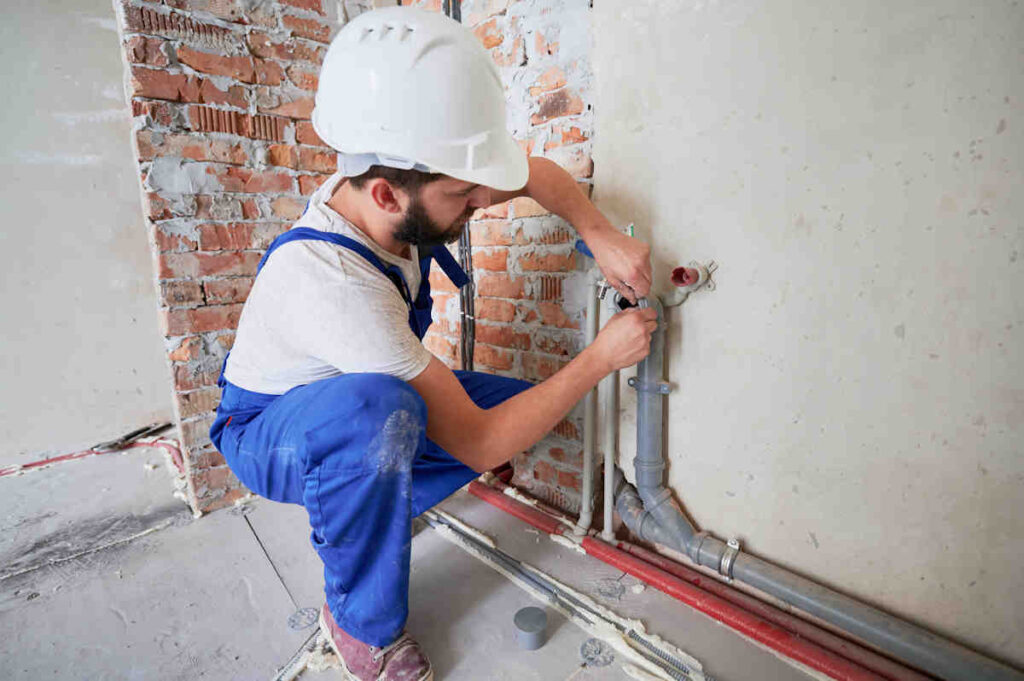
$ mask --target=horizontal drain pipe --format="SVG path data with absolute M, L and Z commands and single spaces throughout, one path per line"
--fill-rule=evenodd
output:
M 582 540 L 581 547 L 591 556 L 629 572 L 646 583 L 723 623 L 750 638 L 790 658 L 840 681 L 870 681 L 895 680 L 920 681 L 907 669 L 904 676 L 878 674 L 851 660 L 721 597 L 711 593 L 608 543 L 587 535 Z M 569 524 L 540 510 L 536 507 L 519 501 L 496 489 L 479 481 L 470 482 L 468 491 L 475 496 L 507 512 L 543 532 L 574 538 Z M 848 645 L 866 655 L 872 654 L 851 641 Z
M 951 641 L 742 551 L 737 540 L 725 542 L 695 528 L 676 505 L 669 489 L 663 485 L 665 462 L 662 445 L 664 398 L 672 389 L 663 379 L 665 331 L 664 314 L 660 301 L 653 299 L 647 304 L 658 312 L 658 327 L 652 335 L 650 355 L 638 364 L 637 376 L 629 382 L 637 390 L 637 453 L 634 460 L 636 488 L 620 478 L 616 490 L 616 508 L 628 528 L 645 541 L 659 543 L 686 554 L 696 564 L 715 570 L 728 580 L 736 579 L 840 628 L 910 665 L 949 681 L 1024 681 L 1024 674 Z

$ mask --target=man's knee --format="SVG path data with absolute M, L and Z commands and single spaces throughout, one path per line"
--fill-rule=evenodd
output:
M 362 432 L 348 434 L 358 436 L 346 438 L 349 442 L 357 441 L 366 443 L 362 455 L 364 467 L 383 473 L 397 472 L 410 469 L 417 455 L 424 447 L 427 407 L 419 394 L 406 382 L 389 375 L 369 374 L 348 374 L 333 380 L 337 382 L 332 388 L 332 398 L 345 401 L 350 405 L 351 417 L 346 427 Z

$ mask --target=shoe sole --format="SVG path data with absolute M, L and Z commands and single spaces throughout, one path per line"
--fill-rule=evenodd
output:
M 343 657 L 340 653 L 337 647 L 324 618 L 323 610 L 321 609 L 319 616 L 319 625 L 321 631 L 327 639 L 332 650 L 340 662 L 342 671 L 348 681 L 363 681 L 349 671 Z M 432 669 L 416 681 L 433 681 L 434 677 Z

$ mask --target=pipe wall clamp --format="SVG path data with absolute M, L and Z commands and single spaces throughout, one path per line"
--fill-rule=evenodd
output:
M 643 381 L 636 377 L 631 377 L 627 380 L 627 384 L 639 392 L 647 392 L 665 395 L 670 394 L 672 388 L 670 383 L 661 381 L 655 382 L 651 382 Z
M 740 544 L 738 539 L 733 538 L 727 541 L 727 546 L 721 558 L 719 569 L 719 573 L 729 582 L 733 582 L 733 567 L 736 559 L 741 549 Z

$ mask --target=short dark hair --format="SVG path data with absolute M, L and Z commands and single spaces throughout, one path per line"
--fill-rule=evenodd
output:
M 354 189 L 361 190 L 369 180 L 379 178 L 387 181 L 394 186 L 416 195 L 421 187 L 433 181 L 438 180 L 445 176 L 439 173 L 429 173 L 411 169 L 400 169 L 379 165 L 372 165 L 366 172 L 358 176 L 348 178 Z

